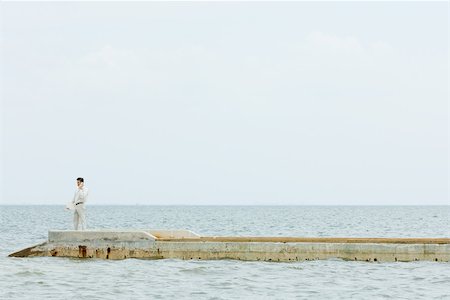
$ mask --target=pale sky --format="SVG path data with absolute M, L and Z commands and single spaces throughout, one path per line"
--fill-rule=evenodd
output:
M 76 177 L 84 177 L 91 192 L 89 204 L 201 204 L 224 205 L 245 204 L 353 205 L 449 204 L 449 53 L 448 2 L 375 2 L 195 3 L 184 2 L 146 3 L 101 2 L 97 3 L 23 3 L 0 2 L 2 148 L 1 204 L 64 204 L 72 199 Z

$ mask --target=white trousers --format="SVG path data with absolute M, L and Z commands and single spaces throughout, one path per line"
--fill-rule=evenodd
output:
M 84 204 L 78 204 L 80 205 L 75 205 L 74 214 L 74 220 L 73 218 L 74 228 L 75 230 L 79 230 L 79 225 L 81 226 L 81 230 L 85 230 L 86 228 L 86 217 Z

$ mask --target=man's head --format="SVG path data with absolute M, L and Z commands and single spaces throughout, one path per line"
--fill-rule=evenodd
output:
M 84 186 L 84 179 L 80 177 L 78 178 L 77 179 L 77 186 L 79 187 Z

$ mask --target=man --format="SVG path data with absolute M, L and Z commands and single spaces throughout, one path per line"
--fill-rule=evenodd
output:
M 88 190 L 84 185 L 84 179 L 80 177 L 78 177 L 76 182 L 77 186 L 74 197 L 72 201 L 74 209 L 74 226 L 75 230 L 78 230 L 80 224 L 81 226 L 81 230 L 85 230 L 86 228 L 86 224 L 85 207 L 84 205 L 87 200 L 88 194 Z

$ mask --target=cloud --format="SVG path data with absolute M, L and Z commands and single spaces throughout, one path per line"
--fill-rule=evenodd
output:
M 389 44 L 383 41 L 376 41 L 378 42 L 371 43 L 369 47 L 373 53 L 378 54 L 392 54 L 394 50 L 394 48 Z
M 136 63 L 136 55 L 132 51 L 128 50 L 119 49 L 115 48 L 110 45 L 104 45 L 103 47 L 87 54 L 78 59 L 77 63 L 83 66 L 101 68 L 114 69 L 128 65 Z
M 316 48 L 323 50 L 329 50 L 329 51 L 346 53 L 355 54 L 360 54 L 364 52 L 364 48 L 358 39 L 352 36 L 338 37 L 340 36 L 319 32 L 313 32 L 306 36 L 306 42 Z
M 343 36 L 315 31 L 307 35 L 305 41 L 308 48 L 321 52 L 345 55 L 359 55 L 363 56 L 366 55 L 372 56 L 373 55 L 387 55 L 393 53 L 394 49 L 390 44 L 384 41 L 377 41 L 368 43 L 364 43 L 358 38 L 354 36 Z

